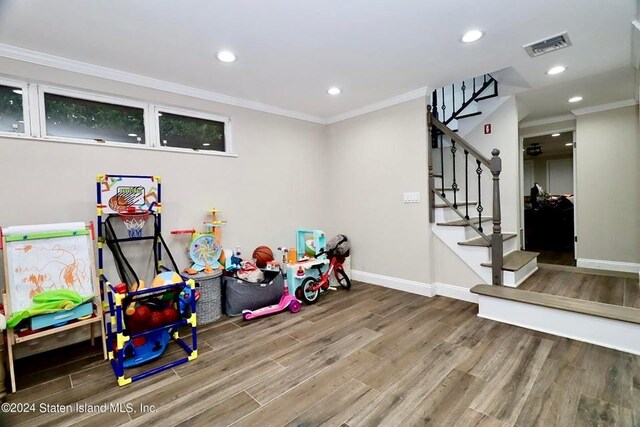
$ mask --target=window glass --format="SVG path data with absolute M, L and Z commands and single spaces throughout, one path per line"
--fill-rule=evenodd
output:
M 47 136 L 87 139 L 139 144 L 145 144 L 144 109 L 75 98 L 53 94 L 44 93 L 46 121 L 46 130 Z
M 224 152 L 226 148 L 225 133 L 225 123 L 223 122 L 161 112 L 158 115 L 161 146 L 201 150 L 218 151 Z
M 23 100 L 22 89 L 18 87 L 13 87 L 0 85 L 0 132 L 24 133 L 25 131 L 24 125 Z

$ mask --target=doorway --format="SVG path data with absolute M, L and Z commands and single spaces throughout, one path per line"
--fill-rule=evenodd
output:
M 524 232 L 523 247 L 528 250 L 539 252 L 538 262 L 542 263 L 576 266 L 575 247 L 575 192 L 574 131 L 564 131 L 523 138 L 522 162 L 523 168 L 521 191 L 523 195 L 522 205 L 524 220 Z

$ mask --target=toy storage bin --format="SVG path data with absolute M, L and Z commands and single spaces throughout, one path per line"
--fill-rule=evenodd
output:
M 263 270 L 265 277 L 262 283 L 255 283 L 249 282 L 233 277 L 223 277 L 224 287 L 224 310 L 226 315 L 231 316 L 237 316 L 241 315 L 244 309 L 253 310 L 269 305 L 278 303 L 283 293 L 284 282 L 281 272 Z
M 221 277 L 222 273 L 219 269 L 210 274 L 201 272 L 191 277 L 195 280 L 197 289 L 200 291 L 200 297 L 197 302 L 198 318 L 198 324 L 202 325 L 211 323 L 220 318 L 222 311 L 222 306 Z

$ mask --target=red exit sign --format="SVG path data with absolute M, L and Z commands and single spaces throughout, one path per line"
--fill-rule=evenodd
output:
M 490 124 L 485 124 L 484 127 L 484 134 L 491 134 L 492 130 L 492 125 Z

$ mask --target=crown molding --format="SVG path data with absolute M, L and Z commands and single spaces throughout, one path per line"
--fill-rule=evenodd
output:
M 0 57 L 12 59 L 96 77 L 191 97 L 283 116 L 320 124 L 326 124 L 325 118 L 282 108 L 267 104 L 196 88 L 136 74 L 48 54 L 23 48 L 0 43 Z
M 631 106 L 638 104 L 638 102 L 634 99 L 628 99 L 626 100 L 620 101 L 604 104 L 573 110 L 572 109 L 572 113 L 577 116 L 599 112 L 601 112 Z
M 564 115 L 535 120 L 526 121 L 519 123 L 519 128 L 527 128 L 531 127 L 557 123 L 571 120 L 575 120 L 575 116 L 571 114 L 566 114 L 568 115 Z
M 427 96 L 428 92 L 428 87 L 425 86 L 415 90 L 398 95 L 394 97 L 346 112 L 326 119 L 326 124 L 332 124 L 379 110 L 405 102 Z

